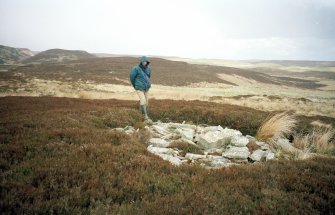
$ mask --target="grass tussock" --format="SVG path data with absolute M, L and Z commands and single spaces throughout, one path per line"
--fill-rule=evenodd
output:
M 299 133 L 294 137 L 293 144 L 295 147 L 307 152 L 317 153 L 329 155 L 335 155 L 335 144 L 334 139 L 335 131 L 333 128 L 325 127 L 315 127 L 310 133 L 306 134 Z
M 297 124 L 297 120 L 294 116 L 287 113 L 283 112 L 267 118 L 263 124 L 260 127 L 257 132 L 256 137 L 257 139 L 268 143 L 271 144 L 275 143 L 279 138 L 282 138 L 292 133 Z
M 133 136 L 111 130 L 116 127 L 134 126 L 141 118 L 137 102 L 113 100 L 91 100 L 43 97 L 38 98 L 26 97 L 8 97 L 0 99 L 0 210 L 2 214 L 219 214 L 223 212 L 229 214 L 331 214 L 335 209 L 335 158 L 318 158 L 302 161 L 272 161 L 259 165 L 242 165 L 210 171 L 195 165 L 184 165 L 177 167 L 146 151 L 148 135 L 142 128 Z M 243 129 L 243 131 L 255 132 L 266 113 L 235 106 L 213 104 L 205 102 L 163 101 L 151 101 L 151 115 L 154 120 L 174 121 L 181 122 L 185 120 L 212 125 L 218 125 Z M 306 126 L 311 122 L 306 119 Z

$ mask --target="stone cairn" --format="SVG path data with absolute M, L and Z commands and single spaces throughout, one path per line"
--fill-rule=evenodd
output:
M 174 165 L 178 166 L 184 163 L 191 163 L 198 164 L 206 168 L 218 168 L 247 163 L 261 162 L 276 159 L 279 157 L 283 157 L 283 153 L 290 154 L 299 154 L 300 160 L 309 157 L 300 150 L 293 147 L 289 140 L 285 139 L 279 139 L 276 145 L 280 150 L 274 149 L 264 142 L 257 141 L 254 137 L 248 135 L 244 136 L 240 131 L 216 126 L 194 125 L 182 123 L 163 123 L 159 121 L 144 127 L 151 133 L 151 137 L 148 142 L 149 146 L 146 148 L 149 152 L 158 156 Z M 185 152 L 173 146 L 176 141 L 182 142 L 184 145 L 190 144 L 199 149 L 202 153 L 200 154 Z M 131 125 L 124 128 L 119 128 L 113 129 L 120 132 L 124 132 L 130 135 L 137 131 Z

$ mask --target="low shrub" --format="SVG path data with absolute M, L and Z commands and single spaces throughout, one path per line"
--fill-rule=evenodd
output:
M 331 214 L 335 209 L 335 158 L 320 157 L 303 161 L 270 161 L 262 164 L 242 165 L 214 170 L 207 170 L 197 165 L 182 165 L 177 167 L 148 152 L 146 142 L 150 135 L 142 128 L 133 135 L 115 132 L 111 128 L 137 124 L 141 116 L 138 110 L 137 102 L 113 100 L 91 100 L 41 97 L 0 97 L 0 165 L 1 169 L 0 192 L 0 210 L 2 214 L 220 214 L 224 213 L 231 214 Z M 155 121 L 160 120 L 190 121 L 212 125 L 218 125 L 244 129 L 245 134 L 256 131 L 263 119 L 268 113 L 256 111 L 251 109 L 228 105 L 212 104 L 207 102 L 165 101 L 153 100 L 151 104 L 151 112 Z M 197 149 L 178 143 L 180 148 L 194 153 Z M 159 118 L 162 112 L 166 118 Z

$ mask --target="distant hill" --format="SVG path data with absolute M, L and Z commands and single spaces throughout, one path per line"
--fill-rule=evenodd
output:
M 316 81 L 284 75 L 273 75 L 251 70 L 229 67 L 208 65 L 190 64 L 185 62 L 168 60 L 159 58 L 151 58 L 152 82 L 156 84 L 168 86 L 187 86 L 191 84 L 204 82 L 209 83 L 220 83 L 233 86 L 237 86 L 237 84 L 230 81 L 229 77 L 233 77 L 254 82 L 277 85 L 281 85 L 302 88 L 313 89 L 324 86 Z M 62 81 L 66 80 L 79 81 L 92 81 L 96 83 L 105 83 L 112 84 L 129 85 L 129 73 L 132 67 L 138 65 L 139 61 L 137 57 L 110 57 L 106 58 L 97 58 L 85 59 L 61 63 L 27 65 L 18 67 L 13 72 L 25 74 L 41 79 Z
M 34 56 L 27 59 L 21 62 L 28 64 L 35 63 L 54 63 L 70 61 L 75 60 L 87 59 L 92 58 L 96 58 L 96 56 L 85 51 L 78 50 L 74 50 L 54 49 L 50 49 L 39 53 Z
M 18 63 L 21 61 L 31 57 L 34 56 L 34 52 L 26 48 L 17 48 L 0 45 L 0 64 L 11 64 Z
M 253 61 L 248 61 L 246 62 L 255 63 L 269 63 L 278 64 L 284 66 L 295 66 L 312 67 L 316 67 L 320 66 L 329 67 L 334 67 L 335 65 L 335 61 L 311 61 L 293 60 L 255 60 Z

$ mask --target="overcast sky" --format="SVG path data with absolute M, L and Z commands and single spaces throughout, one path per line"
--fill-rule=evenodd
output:
M 82 50 L 95 53 L 133 54 L 144 55 L 160 55 L 199 58 L 250 59 L 326 60 L 335 60 L 335 0 L 160 0 L 23 0 L 0 0 L 0 44 L 15 47 L 23 47 L 38 51 L 55 48 Z

